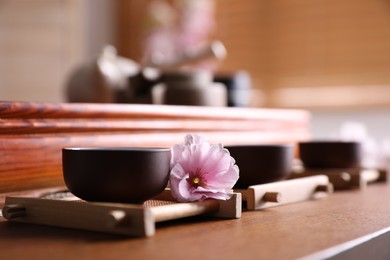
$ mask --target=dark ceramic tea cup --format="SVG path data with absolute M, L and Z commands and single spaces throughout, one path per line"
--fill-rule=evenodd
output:
M 161 193 L 167 185 L 169 177 L 171 152 L 169 148 L 65 148 L 62 150 L 63 160 L 63 174 L 65 183 L 70 192 L 81 199 L 89 201 L 132 203 L 141 203 Z
M 310 141 L 308 142 L 301 142 L 298 144 L 299 150 L 299 155 L 303 165 L 307 168 L 352 168 L 361 166 L 362 156 L 362 144 L 359 142 L 329 141 Z
M 294 155 L 293 145 L 265 144 L 263 145 L 237 145 L 227 146 L 224 148 L 228 149 L 231 155 L 235 159 L 240 171 L 240 177 L 234 188 L 245 189 L 252 185 L 262 184 L 282 180 L 288 177 L 291 173 L 292 164 Z

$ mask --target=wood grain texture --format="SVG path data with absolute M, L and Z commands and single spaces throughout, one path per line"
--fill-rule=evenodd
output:
M 128 258 L 137 259 L 277 259 L 297 259 L 378 231 L 384 230 L 390 226 L 390 205 L 388 201 L 390 194 L 390 185 L 385 183 L 374 184 L 363 191 L 348 191 L 334 193 L 324 199 L 303 202 L 257 211 L 244 211 L 240 219 L 219 221 L 208 218 L 197 218 L 170 222 L 158 228 L 155 236 L 147 239 L 127 239 L 90 232 L 15 223 L 6 223 L 0 217 L 0 249 L 3 259 L 21 259 L 31 256 L 38 258 L 58 258 L 69 259 L 73 258 L 96 259 Z M 355 259 L 375 259 L 375 246 L 360 253 L 358 258 L 355 254 Z M 318 255 L 316 259 L 325 259 Z M 333 254 L 338 252 L 332 249 Z
M 284 120 L 277 121 L 269 119 L 259 120 L 246 120 L 202 119 L 156 119 L 152 118 L 120 119 L 79 119 L 81 118 L 73 119 L 70 118 L 66 119 L 0 119 L 0 134 L 19 134 L 52 133 L 91 132 L 125 132 L 148 131 L 215 131 L 216 121 L 218 122 L 218 131 L 243 131 L 247 130 L 268 131 L 280 131 L 286 127 L 292 131 L 306 131 L 306 126 L 300 122 Z
M 214 107 L 186 106 L 153 105 L 131 104 L 110 104 L 78 103 L 43 103 L 21 102 L 0 102 L 0 118 L 15 118 L 19 119 L 32 118 L 57 118 L 120 118 L 151 118 L 155 119 L 164 118 L 170 118 L 181 119 L 186 118 L 209 119 L 218 120 L 216 119 L 253 120 L 279 120 L 292 121 L 306 123 L 310 119 L 310 115 L 306 110 L 292 109 L 282 109 L 238 108 Z
M 64 185 L 62 174 L 61 149 L 67 147 L 170 147 L 174 144 L 181 143 L 185 135 L 189 133 L 204 135 L 211 143 L 236 144 L 279 143 L 292 143 L 309 138 L 309 128 L 310 114 L 302 110 L 255 109 L 245 108 L 219 108 L 172 106 L 99 104 L 80 104 L 5 102 L 0 102 L 0 174 L 0 192 L 14 191 Z
M 185 135 L 189 132 L 207 137 L 209 141 L 214 143 L 235 144 L 278 143 L 291 143 L 295 140 L 304 140 L 308 136 L 304 133 L 282 133 L 275 132 L 265 133 L 253 131 L 227 132 L 210 132 L 190 131 L 189 130 L 182 132 L 147 132 L 125 133 L 86 133 L 35 135 L 27 135 L 17 136 L 6 135 L 0 136 L 0 156 L 2 159 L 0 163 L 0 192 L 13 191 L 54 186 L 59 186 L 64 184 L 62 174 L 62 148 L 69 147 L 170 147 L 174 144 L 182 142 Z

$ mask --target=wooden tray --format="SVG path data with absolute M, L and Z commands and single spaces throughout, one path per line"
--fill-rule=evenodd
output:
M 292 179 L 320 175 L 326 175 L 329 179 L 329 180 L 333 185 L 335 190 L 356 189 L 364 189 L 371 183 L 382 182 L 386 182 L 388 178 L 387 176 L 388 174 L 386 170 L 380 169 L 368 169 L 352 168 L 347 169 L 306 169 L 298 173 L 294 173 L 288 178 Z
M 246 201 L 247 209 L 250 210 L 256 210 L 268 208 L 302 201 L 320 198 L 325 196 L 333 191 L 333 187 L 326 175 L 318 175 L 316 176 L 306 177 L 293 180 L 289 180 L 276 182 L 265 184 L 250 186 L 245 190 L 236 190 L 236 192 L 242 193 L 243 201 Z
M 306 140 L 310 137 L 310 113 L 304 110 L 282 109 L 248 108 L 185 106 L 125 104 L 36 103 L 14 102 L 0 102 L 0 170 L 0 193 L 6 193 L 18 191 L 61 186 L 65 185 L 62 175 L 62 148 L 67 147 L 170 147 L 175 144 L 182 143 L 185 135 L 189 133 L 205 136 L 212 143 L 222 143 L 226 145 L 242 144 L 285 143 L 293 143 Z
M 82 201 L 73 196 L 69 196 L 49 198 L 7 197 L 2 211 L 4 218 L 12 221 L 47 225 L 87 230 L 130 236 L 144 236 L 149 237 L 155 235 L 156 223 L 160 222 L 205 214 L 209 216 L 225 218 L 241 218 L 241 194 L 235 193 L 230 200 L 225 201 L 215 200 L 209 200 L 187 203 L 179 203 L 174 201 L 170 195 L 170 191 L 166 190 L 160 195 L 152 200 L 147 201 L 142 205 L 111 203 L 99 203 Z

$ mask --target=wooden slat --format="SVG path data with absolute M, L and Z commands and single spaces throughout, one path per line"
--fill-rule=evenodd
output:
M 16 134 L 55 133 L 84 132 L 119 132 L 154 131 L 215 131 L 216 120 L 206 119 L 159 119 L 146 119 L 142 118 L 128 119 L 94 119 L 67 118 L 65 119 L 0 119 L 0 135 L 9 134 Z M 259 120 L 254 121 L 250 120 L 240 120 L 239 124 L 236 120 L 230 120 L 218 119 L 218 131 L 245 131 L 249 130 L 254 131 L 278 131 L 287 128 L 291 131 L 306 131 L 307 126 L 301 122 L 287 121 L 277 121 L 269 119 Z
M 2 211 L 4 217 L 11 221 L 71 228 L 130 236 L 154 236 L 155 228 L 156 223 L 165 221 L 178 219 L 192 216 L 205 215 L 222 218 L 240 218 L 242 209 L 241 200 L 241 194 L 233 194 L 229 200 L 209 200 L 181 203 L 167 203 L 163 201 L 151 201 L 149 206 L 133 204 L 108 203 L 88 202 L 77 200 L 47 199 L 24 197 L 6 197 L 5 206 Z
M 0 118 L 16 118 L 20 119 L 29 118 L 156 118 L 174 118 L 178 119 L 189 118 L 215 119 L 254 120 L 262 120 L 266 119 L 291 121 L 307 123 L 310 117 L 309 113 L 303 110 L 283 109 L 269 109 L 237 108 L 215 107 L 212 108 L 208 107 L 184 106 L 148 105 L 103 104 L 55 103 L 40 103 L 18 102 L 0 102 Z
M 328 177 L 323 175 L 319 175 L 293 180 L 289 180 L 258 185 L 249 186 L 246 192 L 247 210 L 257 210 L 272 207 L 315 199 L 317 197 L 321 197 L 326 196 L 328 192 L 332 192 L 331 188 L 324 193 L 322 190 L 320 196 L 318 193 L 318 187 L 330 187 Z M 268 194 L 273 196 L 267 197 Z

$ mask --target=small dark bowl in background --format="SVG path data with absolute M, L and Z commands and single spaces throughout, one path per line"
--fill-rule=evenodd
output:
M 70 192 L 82 199 L 88 201 L 110 202 L 133 203 L 141 203 L 157 195 L 163 191 L 167 185 L 169 177 L 171 152 L 169 148 L 64 148 L 62 151 L 63 159 L 63 174 L 65 183 Z
M 240 177 L 234 188 L 245 189 L 252 185 L 262 184 L 282 180 L 286 178 L 291 174 L 294 151 L 293 145 L 266 144 L 262 145 L 236 145 L 226 146 L 225 148 L 229 150 L 231 156 L 235 159 L 240 171 Z
M 361 166 L 362 158 L 362 146 L 360 142 L 327 141 L 310 141 L 308 142 L 300 142 L 298 145 L 299 151 L 299 155 L 304 167 L 309 168 L 315 169 L 322 168 L 352 168 Z

